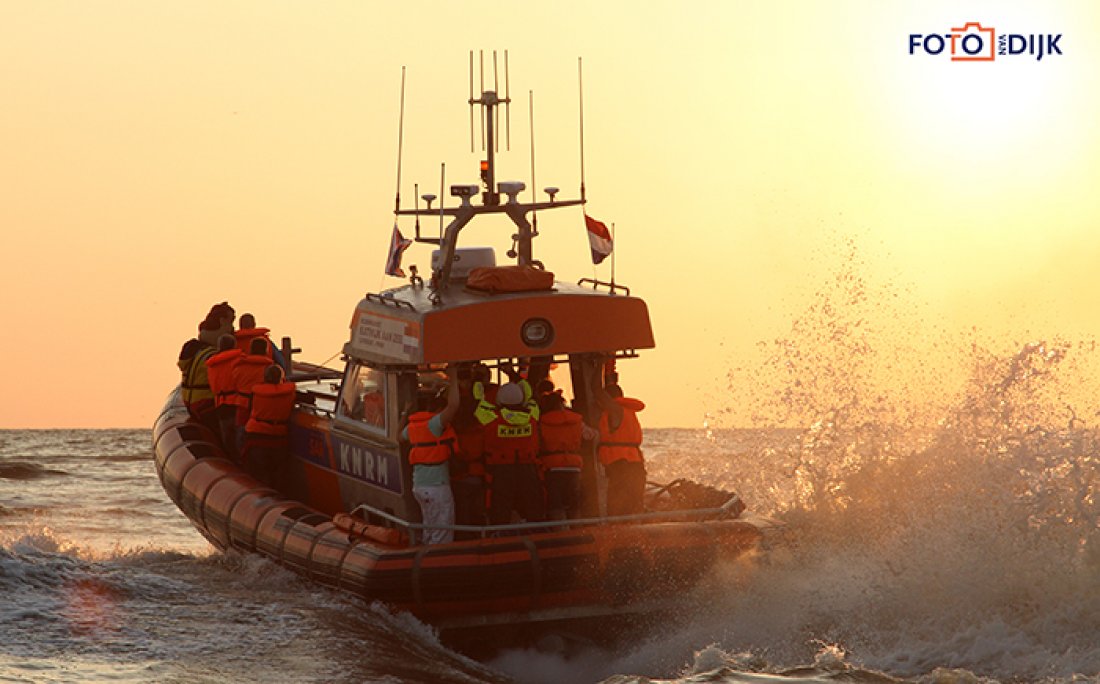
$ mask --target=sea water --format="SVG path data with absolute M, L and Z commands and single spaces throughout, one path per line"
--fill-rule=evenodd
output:
M 672 622 L 653 626 L 648 636 L 610 651 L 581 646 L 561 652 L 536 647 L 507 650 L 482 663 L 445 648 L 431 628 L 411 616 L 315 585 L 261 558 L 215 551 L 164 495 L 153 469 L 149 430 L 0 431 L 0 682 L 723 682 L 807 680 L 950 682 L 1003 681 L 1052 682 L 1100 681 L 1100 468 L 1097 433 L 1083 426 L 985 427 L 979 396 L 933 431 L 906 436 L 894 426 L 821 421 L 805 429 L 648 430 L 646 440 L 651 480 L 689 477 L 739 491 L 753 511 L 778 519 L 785 527 L 760 553 L 716 570 L 701 589 L 707 600 Z M 1001 362 L 1010 373 L 1049 351 L 1036 348 Z M 1012 378 L 1005 375 L 998 397 L 1010 400 Z M 990 398 L 989 411 L 1004 408 Z

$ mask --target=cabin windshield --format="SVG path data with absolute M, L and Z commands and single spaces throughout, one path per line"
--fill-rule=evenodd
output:
M 339 406 L 340 415 L 354 420 L 371 430 L 385 434 L 387 429 L 386 418 L 386 390 L 383 373 L 356 362 L 351 362 L 348 367 L 347 372 L 342 388 Z

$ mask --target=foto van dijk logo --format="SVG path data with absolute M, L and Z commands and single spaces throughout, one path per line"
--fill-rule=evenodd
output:
M 1038 61 L 1047 56 L 1063 54 L 1059 43 L 1063 34 L 1007 33 L 998 34 L 995 28 L 982 26 L 981 22 L 969 22 L 960 27 L 951 29 L 950 33 L 909 34 L 909 55 L 922 53 L 933 56 L 948 55 L 952 61 L 971 62 L 989 62 L 1001 57 L 1031 56 Z

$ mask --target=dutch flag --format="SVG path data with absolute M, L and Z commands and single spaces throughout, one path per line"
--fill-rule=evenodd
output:
M 402 257 L 404 252 L 412 244 L 412 240 L 404 238 L 400 232 L 395 221 L 389 248 L 385 269 L 386 275 L 398 277 L 405 277 L 405 273 L 401 266 Z
M 592 260 L 594 264 L 599 264 L 613 252 L 613 244 L 612 237 L 606 225 L 602 222 L 592 218 L 585 214 L 584 217 L 591 251 Z

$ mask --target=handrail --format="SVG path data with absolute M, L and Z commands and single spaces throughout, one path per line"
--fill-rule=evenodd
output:
M 372 302 L 376 302 L 385 306 L 392 306 L 398 309 L 404 307 L 411 311 L 416 311 L 415 307 L 408 301 L 396 299 L 395 297 L 382 294 L 372 293 L 366 293 L 365 299 Z
M 590 283 L 593 290 L 598 289 L 598 286 L 606 286 L 611 294 L 616 294 L 618 290 L 624 291 L 626 296 L 630 296 L 630 288 L 623 285 L 610 282 L 601 281 L 597 279 L 589 278 L 582 278 L 577 283 L 578 286 Z
M 358 513 L 365 512 L 410 531 L 410 542 L 415 545 L 416 541 L 415 532 L 426 530 L 442 530 L 478 533 L 483 538 L 496 532 L 531 532 L 577 526 L 592 526 L 618 522 L 665 521 L 686 518 L 706 519 L 712 516 L 719 520 L 728 517 L 730 513 L 742 500 L 734 493 L 723 505 L 717 508 L 679 510 L 603 517 L 491 525 L 429 525 L 422 523 L 414 523 L 366 504 L 360 504 L 350 511 L 349 515 L 354 516 Z

